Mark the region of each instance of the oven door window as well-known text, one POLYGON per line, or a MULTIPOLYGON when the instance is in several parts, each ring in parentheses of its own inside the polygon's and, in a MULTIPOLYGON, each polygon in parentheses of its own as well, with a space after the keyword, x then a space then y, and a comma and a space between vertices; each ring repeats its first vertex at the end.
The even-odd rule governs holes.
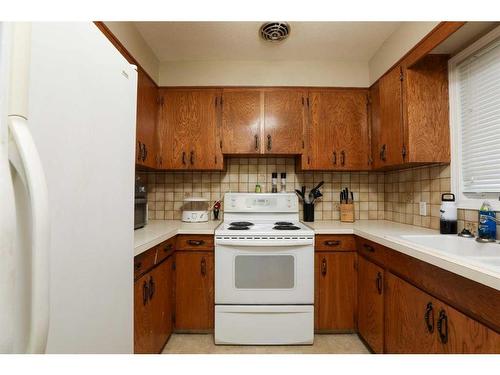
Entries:
POLYGON ((295 280, 295 259, 293 255, 237 255, 234 260, 235 282, 236 289, 290 289, 294 288, 295 280))

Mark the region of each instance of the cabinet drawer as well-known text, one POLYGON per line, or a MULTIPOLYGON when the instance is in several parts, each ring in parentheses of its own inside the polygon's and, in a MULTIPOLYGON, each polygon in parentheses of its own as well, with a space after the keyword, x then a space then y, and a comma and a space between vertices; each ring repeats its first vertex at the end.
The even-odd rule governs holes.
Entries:
POLYGON ((174 252, 175 248, 175 237, 173 237, 164 242, 157 246, 157 255, 156 264, 160 263, 174 252))
POLYGON ((315 251, 356 251, 356 244, 355 239, 353 235, 315 235, 315 251))
POLYGON ((154 266, 156 258, 158 245, 134 257, 134 278, 136 279, 154 266))
POLYGON ((176 250, 196 250, 194 251, 203 250, 213 250, 214 246, 214 235, 178 235, 176 241, 176 250))
POLYGON ((388 256, 390 250, 381 245, 371 241, 358 237, 356 241, 356 245, 358 253, 375 262, 379 264, 384 266, 388 256))

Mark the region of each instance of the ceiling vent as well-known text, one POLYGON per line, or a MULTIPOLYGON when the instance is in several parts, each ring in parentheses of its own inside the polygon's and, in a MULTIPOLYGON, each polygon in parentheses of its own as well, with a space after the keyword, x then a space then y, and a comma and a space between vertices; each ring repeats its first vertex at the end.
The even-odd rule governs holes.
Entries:
POLYGON ((286 22, 267 22, 262 25, 260 29, 260 34, 262 38, 266 41, 275 42, 280 42, 284 40, 289 36, 290 30, 290 25, 286 22))

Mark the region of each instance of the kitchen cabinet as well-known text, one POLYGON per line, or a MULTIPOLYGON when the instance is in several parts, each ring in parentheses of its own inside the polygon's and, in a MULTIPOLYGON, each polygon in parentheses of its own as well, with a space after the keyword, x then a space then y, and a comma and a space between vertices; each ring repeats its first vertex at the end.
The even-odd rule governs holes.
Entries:
POLYGON ((435 333, 437 320, 436 311, 438 304, 436 299, 408 283, 390 273, 386 273, 385 294, 386 298, 385 311, 385 331, 384 344, 386 353, 438 353, 438 337, 435 333))
POLYGON ((258 89, 223 89, 222 106, 222 152, 225 154, 260 154, 262 149, 261 130, 261 107, 262 91, 258 89))
POLYGON ((270 154, 302 154, 304 147, 304 139, 306 107, 306 91, 301 89, 271 89, 269 90, 264 90, 264 123, 263 142, 265 145, 265 153, 270 154))
POLYGON ((176 286, 175 293, 175 330, 183 332, 204 332, 211 331, 214 326, 214 260, 213 251, 178 251, 175 256, 175 282, 176 286))
POLYGON ((218 170, 223 168, 223 160, 220 145, 220 121, 221 91, 217 89, 169 89, 161 88, 160 93, 160 121, 158 134, 163 165, 162 169, 218 170))
POLYGON ((309 162, 304 169, 321 170, 365 170, 370 169, 370 153, 368 119, 368 91, 364 89, 323 89, 309 91, 309 117, 310 121, 308 130, 309 138, 309 162))
POLYGON ((277 89, 264 88, 260 89, 223 89, 222 107, 222 152, 226 154, 240 154, 251 155, 255 154, 286 155, 302 154, 305 142, 304 138, 306 115, 306 91, 302 89, 277 89))
POLYGON ((174 288, 173 267, 173 240, 169 240, 135 257, 134 262, 134 272, 135 276, 134 287, 134 353, 160 353, 173 331, 173 292, 174 288))
POLYGON ((156 132, 157 128, 158 104, 158 89, 156 85, 142 69, 138 67, 138 81, 137 102, 136 125, 136 164, 143 167, 154 168, 158 167, 157 141, 156 132))
POLYGON ((412 66, 406 66, 403 62, 392 69, 381 78, 376 85, 371 88, 372 129, 373 143, 375 147, 373 151, 374 164, 375 168, 390 168, 406 165, 417 165, 427 163, 450 163, 450 142, 448 117, 448 92, 447 55, 427 55, 412 66))
POLYGON ((356 290, 357 279, 356 272, 356 259, 357 257, 355 252, 340 251, 338 252, 317 252, 315 255, 315 330, 321 332, 350 332, 356 330, 357 295, 356 290))
POLYGON ((500 353, 500 335, 478 322, 470 318, 443 302, 431 296, 388 272, 386 280, 385 348, 387 353, 450 353, 457 354, 480 353, 500 353))
POLYGON ((358 256, 358 283, 357 287, 358 293, 358 331, 360 335, 369 346, 375 353, 383 353, 384 324, 384 270, 380 267, 361 256, 358 256))

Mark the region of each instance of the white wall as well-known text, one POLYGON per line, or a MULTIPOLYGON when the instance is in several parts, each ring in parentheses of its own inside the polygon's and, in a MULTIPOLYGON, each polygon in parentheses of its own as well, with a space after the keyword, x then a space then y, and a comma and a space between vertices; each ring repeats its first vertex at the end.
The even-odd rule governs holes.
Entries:
POLYGON ((155 55, 136 28, 132 22, 105 22, 105 24, 113 34, 124 46, 129 52, 138 62, 141 66, 151 77, 157 84, 159 81, 159 62, 155 55))
POLYGON ((393 34, 392 33, 369 61, 369 81, 370 85, 383 75, 387 70, 412 48, 426 35, 440 23, 438 22, 404 22, 393 34))
POLYGON ((368 64, 364 62, 317 61, 188 61, 184 62, 163 62, 160 67, 160 86, 187 86, 191 85, 200 86, 218 85, 259 86, 333 86, 356 87, 367 87, 369 83, 368 70, 368 64))

